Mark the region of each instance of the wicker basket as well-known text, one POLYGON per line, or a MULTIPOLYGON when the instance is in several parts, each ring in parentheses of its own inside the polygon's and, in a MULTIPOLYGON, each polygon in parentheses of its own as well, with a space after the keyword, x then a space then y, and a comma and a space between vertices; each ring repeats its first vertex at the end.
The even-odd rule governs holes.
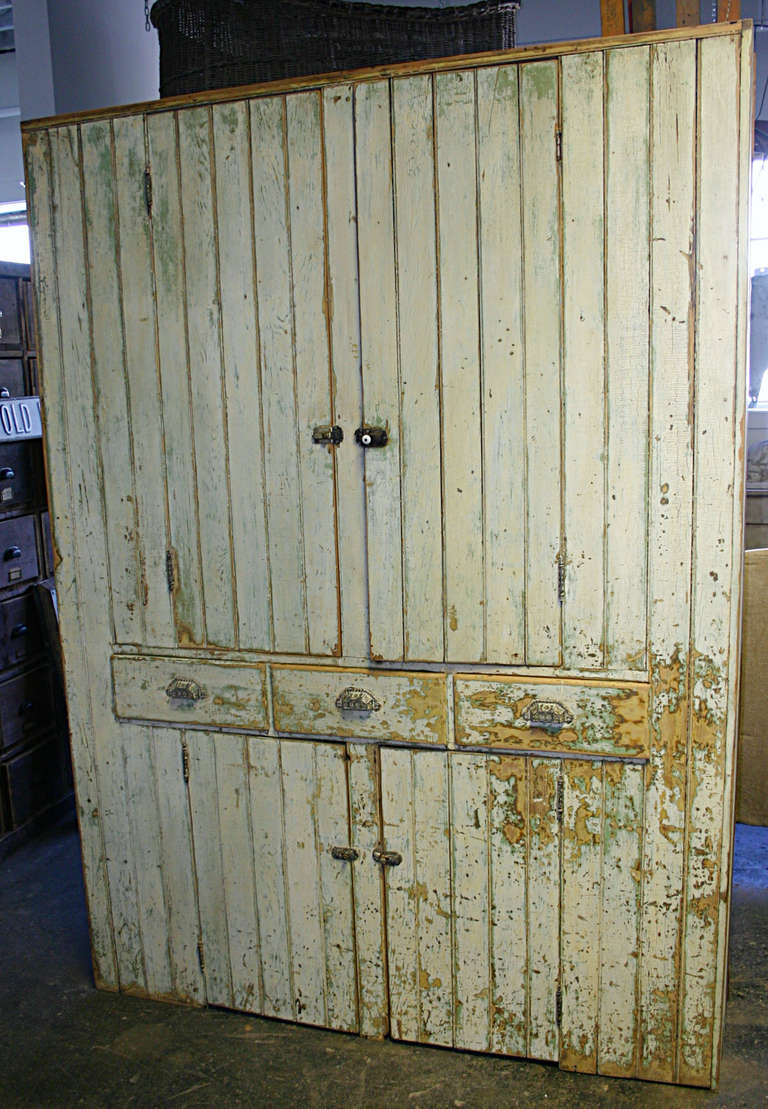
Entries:
POLYGON ((291 77, 405 61, 505 49, 515 44, 515 19, 520 0, 501 0, 439 8, 408 7, 341 0, 156 0, 150 16, 160 35, 160 92, 162 97, 291 77))

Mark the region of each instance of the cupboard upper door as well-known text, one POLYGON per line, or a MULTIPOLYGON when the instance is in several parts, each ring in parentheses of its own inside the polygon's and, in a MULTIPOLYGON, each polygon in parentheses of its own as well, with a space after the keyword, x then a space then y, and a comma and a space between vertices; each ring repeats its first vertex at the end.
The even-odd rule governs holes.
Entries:
POLYGON ((207 645, 326 655, 341 652, 335 447, 312 441, 315 427, 334 425, 329 288, 330 227, 325 148, 321 94, 309 93, 83 124, 74 134, 73 181, 83 192, 93 367, 117 641, 164 645, 207 645))
POLYGON ((363 391, 365 423, 387 427, 389 444, 365 451, 372 653, 390 658, 643 670, 645 663, 649 247, 649 53, 641 48, 367 83, 355 92, 363 391))

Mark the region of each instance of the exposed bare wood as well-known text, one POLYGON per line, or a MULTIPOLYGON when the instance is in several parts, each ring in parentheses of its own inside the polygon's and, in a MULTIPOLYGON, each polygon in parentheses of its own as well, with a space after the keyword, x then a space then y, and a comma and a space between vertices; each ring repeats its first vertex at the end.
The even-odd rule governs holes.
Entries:
POLYGON ((601 33, 604 38, 625 33, 624 0, 601 0, 601 33))

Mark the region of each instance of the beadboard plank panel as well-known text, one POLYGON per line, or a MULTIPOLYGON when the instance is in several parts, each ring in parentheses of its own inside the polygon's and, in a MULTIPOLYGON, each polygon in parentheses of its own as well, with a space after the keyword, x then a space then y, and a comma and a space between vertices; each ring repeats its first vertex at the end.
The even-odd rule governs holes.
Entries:
POLYGON ((542 61, 520 66, 520 99, 522 190, 526 200, 523 211, 523 283, 526 309, 524 323, 525 363, 525 418, 527 451, 526 602, 526 664, 559 666, 561 659, 561 615, 558 597, 558 558, 561 553, 561 341, 559 324, 561 309, 561 231, 556 139, 558 123, 558 68, 556 62, 542 61))
POLYGON ((528 861, 528 1005, 527 1056, 541 1060, 556 1061, 559 1056, 559 1030, 557 1024, 556 997, 560 968, 559 939, 560 904, 560 830, 556 808, 557 781, 560 774, 558 761, 533 758, 530 763, 528 810, 529 836, 528 861))
POLYGON ((443 599, 443 557, 441 537, 441 505, 440 368, 438 354, 437 270, 435 227, 433 120, 433 92, 431 78, 425 76, 392 83, 392 116, 396 246, 397 252, 397 296, 401 390, 400 434, 401 440, 402 542, 404 605, 404 659, 440 661, 444 658, 443 599))
POLYGON ((157 321, 157 336, 165 441, 165 459, 171 557, 173 561, 172 605, 177 641, 181 646, 199 646, 205 642, 205 618, 199 534, 199 514, 194 459, 190 465, 190 444, 194 442, 187 322, 186 273, 182 230, 177 123, 175 114, 148 117, 146 124, 152 185, 152 233, 157 321))
POLYGON ((501 66, 477 71, 477 119, 480 280, 482 293, 481 354, 483 369, 483 477, 485 548, 486 660, 503 664, 521 663, 525 660, 526 556, 526 440, 524 382, 522 246, 518 66, 501 66))
POLYGON ((252 194, 249 119, 246 104, 214 107, 212 115, 216 193, 216 227, 218 255, 229 479, 233 509, 231 516, 233 565, 238 627, 235 639, 241 648, 269 650, 272 645, 268 555, 266 528, 263 429, 258 329, 255 300, 255 265, 252 235, 252 194))

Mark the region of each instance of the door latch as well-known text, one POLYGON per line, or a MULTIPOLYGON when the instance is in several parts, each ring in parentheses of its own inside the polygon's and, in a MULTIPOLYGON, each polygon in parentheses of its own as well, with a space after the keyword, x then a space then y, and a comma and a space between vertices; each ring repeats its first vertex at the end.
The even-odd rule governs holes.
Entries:
POLYGON ((367 425, 363 425, 355 430, 355 439, 356 443, 366 449, 383 447, 387 445, 388 441, 388 434, 385 428, 367 425))
POLYGON ((314 428, 312 434, 312 442, 316 444, 326 444, 339 445, 343 440, 343 429, 337 425, 319 425, 314 428))
POLYGON ((333 846, 330 853, 333 858, 339 860, 353 862, 357 860, 359 856, 357 849, 351 847, 333 846))
POLYGON ((402 862, 402 855, 394 851, 386 851, 378 847, 373 849, 372 856, 375 862, 383 866, 399 866, 402 862))

